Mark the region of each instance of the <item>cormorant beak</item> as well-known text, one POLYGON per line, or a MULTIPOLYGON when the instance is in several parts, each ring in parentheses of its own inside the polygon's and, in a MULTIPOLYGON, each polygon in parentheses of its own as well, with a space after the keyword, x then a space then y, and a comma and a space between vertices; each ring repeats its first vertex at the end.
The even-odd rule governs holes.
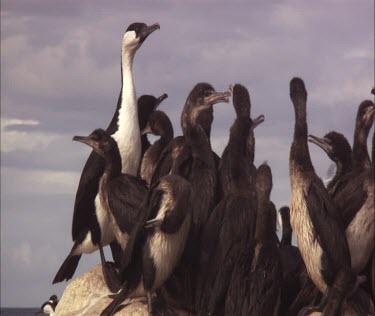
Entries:
POLYGON ((89 136, 74 136, 73 139, 73 141, 77 141, 85 144, 93 148, 93 149, 97 149, 98 147, 98 143, 89 136))
POLYGON ((229 103, 229 99, 228 99, 231 95, 231 93, 230 88, 229 90, 222 92, 213 92, 210 96, 206 97, 205 97, 204 101, 205 105, 211 105, 209 106, 219 103, 229 103))
POLYGON ((254 129, 259 125, 264 122, 265 118, 265 116, 263 115, 261 115, 259 116, 253 120, 252 129, 254 129))
POLYGON ((140 35, 140 41, 141 43, 153 32, 158 29, 160 29, 160 25, 157 23, 156 23, 149 26, 145 27, 144 31, 143 29, 140 35))
POLYGON ((375 107, 374 105, 372 106, 367 108, 366 111, 365 116, 364 114, 364 119, 366 122, 371 120, 371 118, 372 120, 375 112, 375 107))
POLYGON ((35 312, 35 314, 33 315, 44 314, 43 310, 40 309, 39 311, 35 312))
POLYGON ((331 142, 329 139, 325 138, 320 138, 313 135, 309 135, 308 137, 308 141, 318 146, 323 149, 326 153, 331 153, 333 149, 332 150, 331 142))
POLYGON ((150 123, 148 123, 145 128, 141 131, 141 135, 150 134, 154 133, 153 132, 149 124, 150 123))
POLYGON ((157 218, 150 220, 145 223, 144 228, 149 229, 149 228, 160 227, 163 221, 163 219, 161 218, 157 218))
POLYGON ((164 94, 157 98, 156 100, 156 104, 154 110, 158 109, 157 108, 164 100, 168 98, 168 96, 165 92, 164 94))

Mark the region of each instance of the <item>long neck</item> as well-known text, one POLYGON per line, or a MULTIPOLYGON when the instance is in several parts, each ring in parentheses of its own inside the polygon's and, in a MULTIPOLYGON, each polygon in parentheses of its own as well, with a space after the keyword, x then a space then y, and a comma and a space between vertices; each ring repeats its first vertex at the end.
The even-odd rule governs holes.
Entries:
POLYGON ((307 134, 308 132, 307 127, 306 110, 306 106, 299 105, 301 106, 295 106, 295 119, 294 138, 291 151, 291 158, 295 164, 304 169, 308 169, 313 170, 313 167, 310 156, 307 141, 307 134))
POLYGON ((351 172, 353 168, 352 157, 351 153, 348 153, 347 157, 346 157, 342 159, 338 159, 336 162, 336 172, 334 178, 328 183, 327 188, 330 193, 331 189, 335 187, 336 183, 338 183, 342 178, 344 176, 350 172, 351 172))
POLYGON ((282 235, 281 244, 286 245, 291 245, 292 229, 290 224, 291 223, 283 219, 282 224, 282 235))
POLYGON ((111 153, 108 158, 105 159, 105 165, 104 174, 106 178, 107 181, 112 179, 120 175, 121 175, 122 164, 118 149, 116 148, 115 152, 111 153))
POLYGON ((210 165, 214 163, 211 146, 209 140, 202 127, 198 124, 193 124, 189 123, 184 136, 185 136, 186 142, 190 144, 194 158, 197 158, 205 162, 210 165))
POLYGON ((123 50, 122 55, 122 78, 121 101, 117 124, 117 131, 113 136, 118 145, 122 162, 122 170, 124 173, 128 173, 132 175, 136 175, 139 167, 141 152, 141 143, 138 116, 138 112, 135 89, 133 80, 132 69, 134 54, 123 50))
POLYGON ((353 146, 353 159, 354 169, 358 170, 362 170, 370 167, 371 163, 367 147, 367 140, 369 132, 369 129, 364 126, 357 120, 354 137, 353 146))

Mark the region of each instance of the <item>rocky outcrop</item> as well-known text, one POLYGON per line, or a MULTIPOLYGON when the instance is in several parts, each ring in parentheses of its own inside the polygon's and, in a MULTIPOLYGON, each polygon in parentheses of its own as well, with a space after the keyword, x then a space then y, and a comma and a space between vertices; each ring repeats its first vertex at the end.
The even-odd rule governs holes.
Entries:
MULTIPOLYGON (((56 316, 76 316, 80 315, 91 316, 98 316, 112 300, 107 296, 111 293, 108 290, 103 277, 101 265, 97 265, 96 267, 78 277, 67 286, 59 303, 56 309, 56 316)), ((148 316, 147 305, 144 303, 137 300, 132 301, 134 302, 128 301, 129 304, 121 310, 116 313, 116 316, 128 315, 141 316, 148 316)))

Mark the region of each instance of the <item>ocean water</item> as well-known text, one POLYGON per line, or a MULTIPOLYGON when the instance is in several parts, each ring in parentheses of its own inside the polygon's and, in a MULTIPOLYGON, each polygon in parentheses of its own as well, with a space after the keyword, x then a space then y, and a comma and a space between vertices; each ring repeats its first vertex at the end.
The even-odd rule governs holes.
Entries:
MULTIPOLYGON (((1 308, 1 313, 0 311, 1 316, 32 316, 40 309, 38 308, 1 308)), ((40 315, 46 315, 44 314, 37 314, 40 315)))

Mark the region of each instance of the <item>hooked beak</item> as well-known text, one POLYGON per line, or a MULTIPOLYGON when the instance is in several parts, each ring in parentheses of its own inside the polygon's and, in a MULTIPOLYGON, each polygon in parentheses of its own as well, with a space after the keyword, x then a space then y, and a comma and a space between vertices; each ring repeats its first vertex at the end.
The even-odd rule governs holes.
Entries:
POLYGON ((215 92, 213 93, 209 96, 205 98, 205 102, 203 102, 207 105, 213 105, 219 103, 229 103, 229 99, 228 99, 231 95, 231 93, 230 88, 229 90, 222 92, 215 92))
POLYGON ((330 145, 330 141, 326 138, 320 138, 313 135, 309 135, 308 137, 308 141, 318 146, 324 150, 327 154, 331 152, 332 152, 332 146, 330 145))
POLYGON ((153 132, 149 124, 150 123, 148 123, 145 128, 141 131, 141 136, 147 134, 152 134, 153 132))
POLYGON ((74 136, 73 139, 73 141, 75 141, 83 143, 93 148, 94 149, 98 148, 98 146, 97 142, 93 140, 90 136, 74 136))
POLYGON ((158 29, 160 29, 160 25, 157 23, 156 23, 149 26, 148 26, 141 32, 140 37, 140 41, 142 42, 153 32, 158 29))
POLYGON ((155 109, 153 110, 156 110, 159 105, 166 99, 168 98, 168 96, 165 92, 164 94, 157 98, 156 101, 155 109))
POLYGON ((265 116, 263 115, 261 115, 259 116, 253 120, 253 123, 252 128, 254 129, 259 125, 264 122, 265 118, 265 116))

